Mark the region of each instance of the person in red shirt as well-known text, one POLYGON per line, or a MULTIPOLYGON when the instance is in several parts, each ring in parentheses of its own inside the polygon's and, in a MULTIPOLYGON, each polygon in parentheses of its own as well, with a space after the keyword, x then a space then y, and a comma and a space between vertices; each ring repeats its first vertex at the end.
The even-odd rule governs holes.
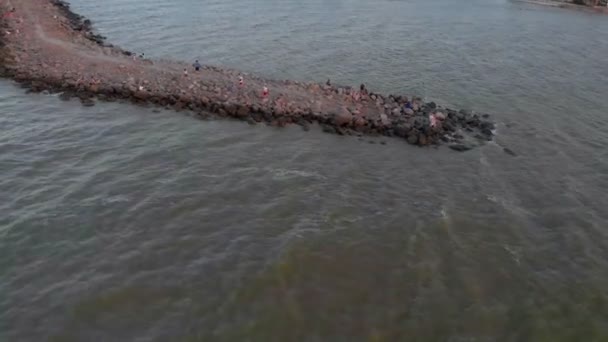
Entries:
POLYGON ((16 11, 15 7, 14 9, 13 7, 11 10, 3 14, 3 18, 9 18, 13 16, 13 15, 16 11))

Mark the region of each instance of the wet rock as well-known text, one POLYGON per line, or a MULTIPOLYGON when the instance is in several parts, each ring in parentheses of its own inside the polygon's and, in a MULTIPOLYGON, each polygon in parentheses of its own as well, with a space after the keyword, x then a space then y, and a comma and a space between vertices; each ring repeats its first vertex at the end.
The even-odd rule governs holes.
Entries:
POLYGON ((248 116, 249 114, 249 108, 246 106, 239 106, 238 111, 237 109, 236 116, 239 118, 244 118, 248 116))
POLYGON ((476 134, 474 137, 479 140, 484 141, 490 141, 492 140, 491 136, 480 134, 476 134))
POLYGON ((332 126, 328 125, 324 124, 326 125, 322 125, 322 131, 326 133, 335 134, 337 133, 335 128, 332 126))
POLYGON ((235 116, 238 110, 238 106, 236 104, 232 103, 227 103, 223 105, 223 108, 226 113, 231 116, 235 116))
POLYGON ((428 145, 429 143, 427 136, 424 134, 420 134, 418 138, 418 144, 422 146, 428 145))
POLYGON ((413 116, 415 114, 413 109, 407 108, 405 109, 404 110, 404 114, 408 115, 409 116, 413 116))
POLYGON ((407 137, 410 130, 411 130, 411 126, 406 124, 402 124, 397 126, 393 129, 394 134, 399 137, 405 138, 407 137))
POLYGON ((512 156, 517 156, 515 152, 508 148, 504 147, 503 150, 506 153, 512 156))
POLYGON ((484 129, 481 129, 481 133, 486 136, 487 139, 490 140, 491 140, 492 135, 493 137, 493 132, 490 130, 486 128, 482 128, 484 129))
POLYGON ((336 126, 345 126, 350 124, 352 120, 353 116, 352 115, 347 109, 343 108, 343 109, 338 112, 338 113, 334 115, 333 121, 336 126))
POLYGON ((81 104, 86 107, 91 107, 95 105, 95 102, 90 98, 80 98, 81 104))
POLYGON ((409 132, 408 131, 407 139, 408 143, 413 144, 417 144, 418 142, 419 133, 413 130, 409 132))
POLYGON ((148 100, 149 96, 150 96, 148 92, 144 91, 143 91, 138 90, 134 92, 133 95, 136 99, 141 100, 143 101, 148 100))
POLYGON ((63 101, 68 101, 74 96, 70 93, 68 92, 64 92, 59 95, 59 99, 63 101))
POLYGON ((454 145, 449 145, 449 148, 456 151, 462 152, 470 150, 474 147, 469 144, 452 144, 454 145))
POLYGON ((453 123, 449 121, 445 121, 444 123, 443 121, 442 128, 447 132, 453 132, 457 129, 456 128, 453 123))
POLYGON ((432 109, 436 109, 437 107, 436 103, 434 102, 430 102, 426 104, 426 106, 432 109))
POLYGON ((495 129, 495 124, 491 122, 487 121, 481 121, 479 124, 480 129, 484 130, 485 129, 490 130, 490 131, 495 129))
POLYGON ((354 121, 354 126, 356 129, 360 129, 366 125, 367 123, 367 121, 362 117, 356 117, 354 121))
POLYGON ((471 126, 472 127, 479 127, 480 122, 479 119, 479 118, 474 117, 467 119, 467 125, 471 126))
POLYGON ((467 116, 472 116, 472 112, 468 110, 464 109, 461 109, 458 113, 460 114, 469 117, 467 116))

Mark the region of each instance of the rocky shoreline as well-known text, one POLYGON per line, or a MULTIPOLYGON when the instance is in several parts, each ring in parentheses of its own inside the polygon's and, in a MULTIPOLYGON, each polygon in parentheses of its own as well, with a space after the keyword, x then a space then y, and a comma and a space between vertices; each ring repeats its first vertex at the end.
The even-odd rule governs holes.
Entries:
POLYGON ((576 10, 590 12, 608 14, 608 7, 604 6, 595 6, 593 0, 582 0, 578 3, 575 1, 551 0, 513 0, 513 1, 543 6, 556 7, 566 9, 576 10))
POLYGON ((104 37, 93 32, 91 21, 71 11, 67 3, 59 0, 21 0, 13 2, 4 0, 0 9, 3 14, 0 24, 0 76, 11 78, 33 92, 60 93, 60 99, 78 98, 86 106, 95 105, 95 99, 105 101, 125 100, 138 104, 192 111, 202 118, 217 117, 230 117, 247 121, 252 124, 263 123, 275 126, 297 124, 308 130, 312 124, 319 124, 323 131, 343 135, 378 135, 403 138, 410 144, 421 146, 446 144, 454 150, 465 151, 491 140, 495 126, 488 115, 441 107, 432 102, 425 103, 419 98, 400 95, 383 95, 364 90, 327 84, 270 80, 233 70, 204 66, 197 73, 189 64, 173 61, 153 61, 136 57, 130 52, 106 43, 104 37), (263 88, 268 89, 268 95, 263 94, 263 88))

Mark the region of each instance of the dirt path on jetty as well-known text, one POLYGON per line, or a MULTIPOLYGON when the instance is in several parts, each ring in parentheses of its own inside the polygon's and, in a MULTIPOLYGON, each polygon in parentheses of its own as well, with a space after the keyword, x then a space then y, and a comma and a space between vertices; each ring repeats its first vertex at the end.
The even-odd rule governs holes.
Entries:
POLYGON ((60 92, 62 100, 77 96, 86 105, 94 105, 94 98, 106 101, 121 99, 139 103, 147 103, 179 110, 191 110, 203 118, 211 115, 233 117, 255 123, 263 122, 278 126, 295 123, 307 129, 311 123, 321 124, 326 132, 341 134, 360 134, 395 136, 406 139, 411 144, 428 145, 446 142, 455 150, 466 150, 492 139, 493 123, 484 115, 438 107, 433 103, 423 103, 420 99, 403 96, 383 95, 351 88, 304 82, 269 80, 234 70, 205 66, 197 73, 189 63, 173 61, 153 61, 135 57, 129 52, 105 43, 104 38, 94 33, 90 21, 70 11, 68 3, 58 0, 0 0, 2 17, 0 24, 0 75, 12 78, 33 91, 60 92), (262 93, 264 87, 268 87, 269 93, 266 97, 262 93), (243 85, 238 84, 240 75, 244 81, 243 85))

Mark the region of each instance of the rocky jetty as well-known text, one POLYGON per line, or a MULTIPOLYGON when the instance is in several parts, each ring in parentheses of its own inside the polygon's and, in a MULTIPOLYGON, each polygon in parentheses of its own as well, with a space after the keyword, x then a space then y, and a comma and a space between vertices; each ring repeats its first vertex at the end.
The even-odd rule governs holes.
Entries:
POLYGON ((72 12, 67 3, 59 0, 0 0, 2 16, 0 23, 0 75, 14 79, 32 92, 60 93, 60 99, 78 98, 86 106, 94 105, 96 100, 108 101, 127 100, 137 104, 150 104, 172 109, 192 111, 202 118, 215 117, 230 117, 254 123, 264 123, 276 126, 297 124, 308 130, 311 124, 319 124, 323 131, 343 135, 379 135, 402 138, 412 144, 422 146, 446 143, 454 150, 464 151, 492 139, 494 126, 488 115, 440 107, 433 102, 427 103, 416 97, 377 94, 366 89, 307 82, 268 80, 247 73, 210 66, 202 66, 198 72, 188 63, 173 61, 154 61, 142 58, 105 42, 105 38, 95 33, 89 20, 72 12))

